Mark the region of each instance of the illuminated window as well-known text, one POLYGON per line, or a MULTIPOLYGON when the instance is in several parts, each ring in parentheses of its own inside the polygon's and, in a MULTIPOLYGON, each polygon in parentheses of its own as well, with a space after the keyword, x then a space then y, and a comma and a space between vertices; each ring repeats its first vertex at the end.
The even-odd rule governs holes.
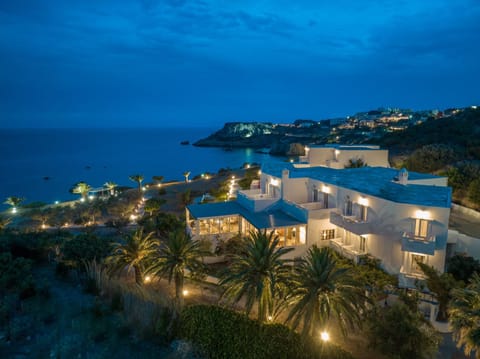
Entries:
POLYGON ((322 230, 320 236, 321 240, 330 240, 335 238, 335 229, 328 229, 326 230, 322 230))
POLYGON ((414 273, 424 274, 420 267, 418 263, 426 263, 426 256, 423 255, 413 254, 411 256, 412 263, 411 261, 411 271, 414 273))
POLYGON ((428 237, 429 231, 430 223, 428 220, 422 219, 417 218, 416 220, 415 218, 415 223, 414 236, 424 238, 428 237))
POLYGON ((328 208, 328 202, 329 194, 324 192, 323 195, 323 208, 328 208))
POLYGON ((363 221, 367 221, 368 207, 364 205, 360 205, 360 220, 363 221))

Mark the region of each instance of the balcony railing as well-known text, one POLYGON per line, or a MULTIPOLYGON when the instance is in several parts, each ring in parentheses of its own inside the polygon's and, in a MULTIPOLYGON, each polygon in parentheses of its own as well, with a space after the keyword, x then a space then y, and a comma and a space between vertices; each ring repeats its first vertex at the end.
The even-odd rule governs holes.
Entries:
POLYGON ((402 251, 406 251, 430 255, 434 255, 435 247, 435 243, 436 237, 432 235, 425 237, 416 236, 416 235, 410 232, 405 232, 402 236, 402 251))
POLYGON ((262 193, 260 189, 255 189, 253 190, 243 190, 239 191, 237 195, 237 199, 238 203, 253 212, 257 212, 262 210, 266 208, 274 203, 279 200, 279 197, 275 197, 269 194, 262 193))
POLYGON ((361 251, 356 248, 352 245, 348 245, 343 243, 341 238, 337 238, 330 240, 330 247, 338 253, 344 257, 350 259, 354 261, 354 263, 359 263, 361 257, 362 257, 368 254, 364 251, 361 251))
POLYGON ((350 232, 358 235, 362 235, 372 233, 371 224, 367 222, 361 220, 354 216, 347 216, 334 212, 330 212, 330 222, 335 225, 344 229, 350 232))

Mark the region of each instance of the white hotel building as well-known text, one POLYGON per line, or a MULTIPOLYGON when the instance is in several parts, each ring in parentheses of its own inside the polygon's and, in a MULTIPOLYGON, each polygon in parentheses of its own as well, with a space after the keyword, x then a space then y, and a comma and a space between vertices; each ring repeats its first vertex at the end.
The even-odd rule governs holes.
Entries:
POLYGON ((227 202, 191 205, 187 207, 187 228, 194 238, 229 238, 239 233, 246 234, 253 229, 272 231, 279 235, 284 246, 293 247, 290 257, 301 257, 311 245, 328 246, 344 256, 357 262, 364 256, 372 256, 381 260, 382 267, 391 274, 399 274, 399 286, 414 286, 414 279, 423 277, 416 262, 428 263, 443 273, 445 266, 451 198, 451 188, 447 186, 447 178, 388 168, 388 151, 380 149, 376 146, 334 146, 313 146, 298 164, 267 164, 263 166, 260 181, 260 188, 239 191, 236 200, 227 202), (368 167, 344 169, 349 160, 360 158, 367 163, 368 167))

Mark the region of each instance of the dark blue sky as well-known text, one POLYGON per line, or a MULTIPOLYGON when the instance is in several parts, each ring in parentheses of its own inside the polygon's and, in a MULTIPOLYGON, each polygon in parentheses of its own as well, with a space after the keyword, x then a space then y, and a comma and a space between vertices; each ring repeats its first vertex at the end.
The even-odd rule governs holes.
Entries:
POLYGON ((136 1, 112 0, 0 0, 0 127, 84 127, 188 125, 217 127, 227 121, 267 121, 290 122, 298 118, 318 119, 349 114, 382 106, 406 107, 416 109, 441 108, 480 104, 480 0, 318 0, 314 1, 270 0, 217 1, 151 0, 136 1))

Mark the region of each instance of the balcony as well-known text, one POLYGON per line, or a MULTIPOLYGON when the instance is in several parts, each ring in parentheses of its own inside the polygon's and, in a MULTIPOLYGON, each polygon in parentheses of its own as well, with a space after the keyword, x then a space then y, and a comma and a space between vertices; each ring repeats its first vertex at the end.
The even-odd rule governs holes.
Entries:
POLYGON ((335 208, 324 208, 324 206, 322 202, 306 202, 308 203, 303 203, 297 204, 301 207, 308 211, 308 218, 313 219, 328 219, 332 210, 335 210, 335 208))
POLYGON ((343 243, 341 238, 337 238, 330 240, 330 247, 339 254, 344 257, 353 260, 354 263, 357 264, 359 263, 361 257, 362 257, 368 254, 367 253, 363 251, 361 251, 354 247, 354 245, 348 245, 343 243))
POLYGON ((418 284, 419 282, 423 282, 425 280, 425 276, 423 273, 416 271, 407 271, 403 265, 400 269, 400 272, 398 276, 399 283, 399 287, 404 288, 418 288, 418 284))
POLYGON ((362 235, 372 233, 371 227, 370 223, 359 220, 356 216, 347 216, 334 212, 330 212, 330 222, 338 227, 344 228, 346 230, 350 232, 358 235, 362 235))
POLYGON ((261 211, 274 203, 279 200, 279 197, 275 197, 271 195, 266 193, 262 193, 262 189, 255 189, 251 190, 242 190, 238 192, 237 197, 237 201, 244 207, 253 212, 261 211))
POLYGON ((435 236, 431 236, 423 237, 416 236, 412 233, 408 232, 404 232, 402 236, 402 251, 412 252, 417 253, 430 255, 434 255, 435 247, 435 236))

